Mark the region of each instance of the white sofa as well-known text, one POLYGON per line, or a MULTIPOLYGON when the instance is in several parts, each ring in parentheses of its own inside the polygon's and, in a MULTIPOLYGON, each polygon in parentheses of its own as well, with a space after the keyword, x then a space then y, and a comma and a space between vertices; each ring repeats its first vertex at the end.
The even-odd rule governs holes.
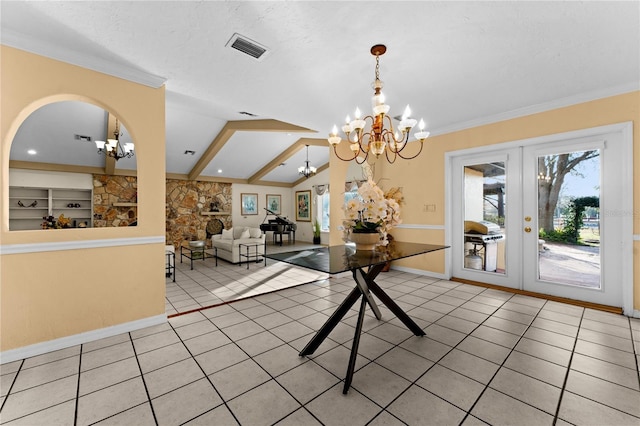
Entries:
MULTIPOLYGON (((260 244, 257 248, 259 254, 264 256, 265 250, 265 235, 259 228, 241 227, 237 227, 227 230, 223 230, 221 234, 211 235, 212 247, 217 248, 217 256, 232 263, 237 263, 248 260, 240 255, 240 244, 260 244)), ((252 246, 249 252, 251 256, 256 252, 252 246)), ((243 250, 247 249, 243 246, 243 250)), ((246 251, 242 252, 246 255, 246 251)))

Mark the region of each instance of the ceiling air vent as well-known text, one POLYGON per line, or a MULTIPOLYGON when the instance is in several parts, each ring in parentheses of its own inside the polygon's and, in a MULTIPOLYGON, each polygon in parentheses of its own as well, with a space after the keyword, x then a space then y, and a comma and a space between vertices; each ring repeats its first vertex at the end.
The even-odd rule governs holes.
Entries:
POLYGON ((91 136, 82 135, 76 134, 74 134, 74 139, 86 142, 91 142, 92 140, 91 136))
POLYGON ((248 38, 237 33, 235 33, 227 43, 225 47, 230 47, 252 57, 257 60, 262 60, 266 56, 268 52, 267 48, 252 40, 248 38))

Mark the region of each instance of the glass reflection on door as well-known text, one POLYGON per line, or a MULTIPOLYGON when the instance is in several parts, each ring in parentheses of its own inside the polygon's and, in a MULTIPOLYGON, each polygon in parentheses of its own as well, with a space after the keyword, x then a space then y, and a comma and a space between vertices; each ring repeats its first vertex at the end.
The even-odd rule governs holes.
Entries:
POLYGON ((505 217, 507 206, 505 162, 484 163, 464 166, 464 225, 463 243, 465 248, 464 268, 492 273, 505 274, 506 270, 505 252, 506 246, 505 231, 505 217))
POLYGON ((538 250, 538 279, 558 284, 571 285, 596 289, 601 289, 600 222, 600 189, 601 179, 600 150, 590 150, 541 156, 537 157, 538 183, 538 227, 539 231, 538 250))

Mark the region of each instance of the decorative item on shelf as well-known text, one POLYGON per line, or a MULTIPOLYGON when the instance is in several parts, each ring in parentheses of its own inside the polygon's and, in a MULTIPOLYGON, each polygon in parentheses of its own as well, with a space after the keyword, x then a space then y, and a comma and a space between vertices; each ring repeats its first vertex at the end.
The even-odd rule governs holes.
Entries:
POLYGON ((210 204, 210 211, 213 212, 219 212, 219 202, 217 201, 212 201, 210 204))
POLYGON ((353 156, 349 158, 341 158, 337 152, 337 145, 343 140, 338 134, 338 128, 334 125, 328 141, 337 157, 343 161, 355 160, 360 164, 364 163, 372 152, 376 160, 383 152, 388 162, 393 163, 399 157, 403 159, 411 159, 417 157, 422 151, 424 141, 430 134, 424 130, 425 125, 424 120, 420 120, 419 126, 420 130, 414 134, 416 140, 420 142, 420 149, 413 155, 407 155, 403 153, 409 141, 411 129, 415 126, 417 120, 410 118, 411 112, 408 104, 399 123, 400 134, 394 129, 392 121, 389 115, 390 106, 385 104, 385 98, 382 92, 383 84, 379 77, 379 59, 386 51, 386 46, 382 44, 371 47, 371 54, 376 57, 375 79, 372 85, 374 89, 374 95, 372 99, 373 115, 369 115, 362 119, 360 109, 356 108, 354 121, 348 115, 342 129, 350 146, 353 156), (370 128, 365 130, 368 119, 370 128))
POLYGON ((313 235, 313 244, 320 244, 321 242, 321 230, 320 223, 316 220, 315 222, 314 220, 313 235))
POLYGON ((316 167, 310 166, 309 165, 308 151, 309 145, 306 145, 306 158, 305 165, 298 168, 298 170, 299 174, 305 176, 303 177, 308 178, 311 176, 315 175, 317 171, 316 167))
POLYGON ((128 143, 123 143, 119 140, 122 135, 120 131, 119 122, 116 117, 115 122, 114 139, 107 139, 107 142, 95 140, 95 142, 98 149, 98 153, 114 158, 117 161, 122 158, 131 158, 134 154, 134 144, 130 142, 128 143))
POLYGON ((344 242, 351 241, 355 243, 358 250, 372 250, 377 245, 388 245, 387 235, 389 230, 401 223, 400 212, 400 205, 403 201, 402 191, 398 188, 393 188, 386 193, 370 178, 358 188, 358 197, 350 200, 342 207, 345 212, 345 218, 343 222, 344 242))
POLYGON ((64 216, 62 213, 57 219, 53 216, 47 216, 43 217, 44 222, 42 224, 42 229, 57 229, 70 228, 72 219, 64 216))
POLYGON ((28 208, 36 207, 38 203, 37 200, 35 200, 29 205, 24 205, 20 199, 17 203, 19 207, 28 208))
POLYGON ((79 208, 82 206, 78 203, 70 203, 66 205, 68 206, 66 207, 71 208, 79 208))

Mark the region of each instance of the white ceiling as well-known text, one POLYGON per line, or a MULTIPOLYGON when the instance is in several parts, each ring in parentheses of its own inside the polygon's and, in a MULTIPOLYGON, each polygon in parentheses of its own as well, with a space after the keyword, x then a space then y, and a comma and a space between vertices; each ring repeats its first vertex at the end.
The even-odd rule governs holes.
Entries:
MULTIPOLYGON (((406 104, 410 104, 416 118, 423 117, 433 135, 604 96, 638 90, 640 78, 640 2, 437 2, 433 1, 415 2, 232 2, 146 1, 134 2, 22 2, 1 1, 1 43, 153 86, 166 84, 166 148, 168 173, 190 174, 199 159, 228 121, 251 120, 242 111, 257 115, 254 119, 272 119, 309 129, 316 132, 236 132, 199 175, 248 180, 300 138, 325 138, 334 124, 339 124, 358 106, 364 111, 369 110, 375 61, 368 51, 373 44, 384 43, 389 50, 381 59, 381 73, 391 117, 401 114, 406 104), (269 48, 268 53, 260 62, 224 45, 236 32, 269 48), (184 155, 184 150, 195 150, 196 155, 184 155)), ((66 129, 66 135, 91 131, 81 127, 83 114, 52 110, 51 129, 33 138, 43 153, 56 132, 52 129, 66 129)), ((306 152, 301 149, 259 179, 292 184, 299 178, 296 168, 304 163, 306 152)), ((329 147, 309 146, 310 164, 318 167, 328 162, 329 147)), ((71 160, 85 165, 96 165, 95 147, 85 157, 71 160)), ((53 162, 60 160, 49 154, 44 158, 27 160, 53 162)), ((117 168, 136 168, 130 164, 120 160, 117 168)), ((11 151, 11 159, 21 159, 17 148, 11 151)))

